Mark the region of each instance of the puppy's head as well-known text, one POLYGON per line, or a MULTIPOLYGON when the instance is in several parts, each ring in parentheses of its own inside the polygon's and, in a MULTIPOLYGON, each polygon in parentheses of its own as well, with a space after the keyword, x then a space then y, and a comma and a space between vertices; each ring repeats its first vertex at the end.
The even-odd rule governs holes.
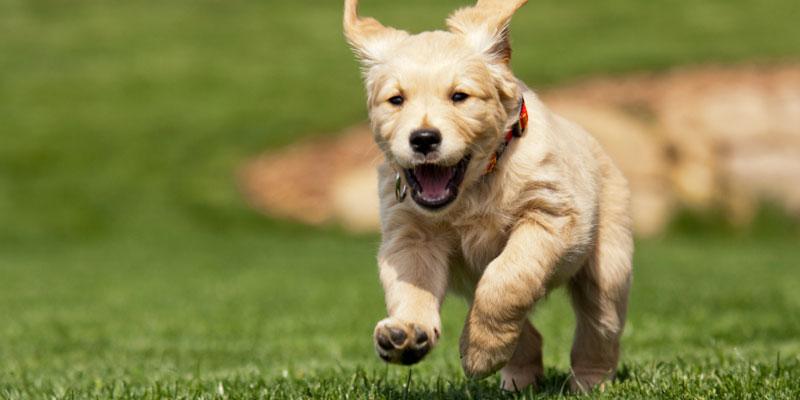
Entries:
POLYGON ((384 26, 374 19, 358 17, 356 0, 345 0, 344 31, 347 39, 362 64, 367 92, 370 119, 377 143, 392 166, 402 172, 411 191, 413 200, 423 209, 432 212, 443 210, 458 199, 458 193, 473 184, 482 176, 494 152, 503 140, 504 133, 514 121, 508 119, 518 110, 521 92, 509 66, 511 52, 508 27, 512 14, 528 0, 479 0, 476 6, 455 11, 446 21, 450 31, 434 31, 411 35, 406 32, 384 26))

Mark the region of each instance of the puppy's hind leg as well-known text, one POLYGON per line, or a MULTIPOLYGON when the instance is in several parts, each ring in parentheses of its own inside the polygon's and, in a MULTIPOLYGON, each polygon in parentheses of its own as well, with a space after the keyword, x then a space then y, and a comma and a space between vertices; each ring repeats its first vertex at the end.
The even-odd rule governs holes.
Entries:
POLYGON ((631 279, 631 264, 632 240, 627 229, 623 227, 611 229, 601 229, 597 248, 586 264, 570 282, 569 290, 576 316, 576 329, 571 356, 572 376, 570 384, 572 392, 585 392, 613 377, 619 357, 620 339, 625 321, 629 288, 631 279))
POLYGON ((501 370, 501 385, 502 389, 510 391, 520 391, 531 385, 536 385, 543 377, 542 345, 543 343, 541 335, 527 319, 524 323, 516 349, 508 363, 501 370))

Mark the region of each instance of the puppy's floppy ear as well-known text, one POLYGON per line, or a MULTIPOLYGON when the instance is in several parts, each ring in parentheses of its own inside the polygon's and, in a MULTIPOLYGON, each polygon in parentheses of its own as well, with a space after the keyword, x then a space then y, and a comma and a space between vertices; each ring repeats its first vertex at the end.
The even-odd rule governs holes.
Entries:
POLYGON ((447 19, 447 25, 452 32, 464 35, 478 50, 488 55, 495 61, 508 64, 511 56, 511 50, 509 38, 509 25, 512 15, 528 1, 526 0, 478 0, 476 6, 459 9, 447 19))
POLYGON ((373 18, 362 18, 358 16, 358 0, 345 0, 344 5, 344 33, 347 40, 354 52, 366 66, 371 66, 377 64, 387 57, 387 52, 392 45, 402 40, 409 35, 406 32, 392 28, 386 27, 373 18))

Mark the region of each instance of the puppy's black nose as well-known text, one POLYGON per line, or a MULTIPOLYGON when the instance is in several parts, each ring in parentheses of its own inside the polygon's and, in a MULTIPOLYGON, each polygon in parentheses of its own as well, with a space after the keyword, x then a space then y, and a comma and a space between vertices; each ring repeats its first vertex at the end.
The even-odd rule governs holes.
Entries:
POLYGON ((421 129, 416 131, 412 132, 409 139, 411 147, 414 151, 426 155, 429 153, 438 149, 442 139, 439 131, 435 129, 421 129))

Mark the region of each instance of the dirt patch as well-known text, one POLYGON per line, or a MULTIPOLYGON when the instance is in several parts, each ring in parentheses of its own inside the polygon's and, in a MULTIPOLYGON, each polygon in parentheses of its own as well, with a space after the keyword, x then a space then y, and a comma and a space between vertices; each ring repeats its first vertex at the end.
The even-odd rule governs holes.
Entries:
MULTIPOLYGON (((752 217, 758 200, 767 198, 785 207, 788 212, 800 216, 800 65, 777 66, 709 67, 676 70, 661 74, 641 74, 618 78, 596 78, 541 93, 544 102, 556 112, 583 125, 600 141, 629 179, 633 193, 633 214, 637 233, 647 236, 661 232, 678 206, 697 208, 722 207, 734 223, 747 224, 752 217)), ((245 164, 240 172, 241 186, 248 201, 256 208, 270 215, 291 218, 313 224, 338 222, 352 230, 374 230, 378 228, 375 166, 383 159, 372 141, 368 126, 361 124, 333 137, 301 142, 276 152, 265 154, 245 164)))
MULTIPOLYGON (((334 221, 340 211, 333 200, 339 181, 347 181, 349 176, 358 175, 358 171, 373 171, 382 160, 382 156, 373 141, 371 133, 367 125, 358 125, 336 135, 330 135, 320 138, 303 140, 277 152, 267 153, 245 164, 239 173, 240 182, 248 202, 256 208, 270 215, 295 219, 311 224, 320 224, 334 221)), ((363 196, 362 201, 368 203, 367 207, 377 210, 378 203, 377 196, 363 196)), ((376 186, 368 189, 375 195, 376 186)), ((337 218, 344 223, 350 219, 337 218)), ((373 220, 377 222, 377 215, 373 220)))

